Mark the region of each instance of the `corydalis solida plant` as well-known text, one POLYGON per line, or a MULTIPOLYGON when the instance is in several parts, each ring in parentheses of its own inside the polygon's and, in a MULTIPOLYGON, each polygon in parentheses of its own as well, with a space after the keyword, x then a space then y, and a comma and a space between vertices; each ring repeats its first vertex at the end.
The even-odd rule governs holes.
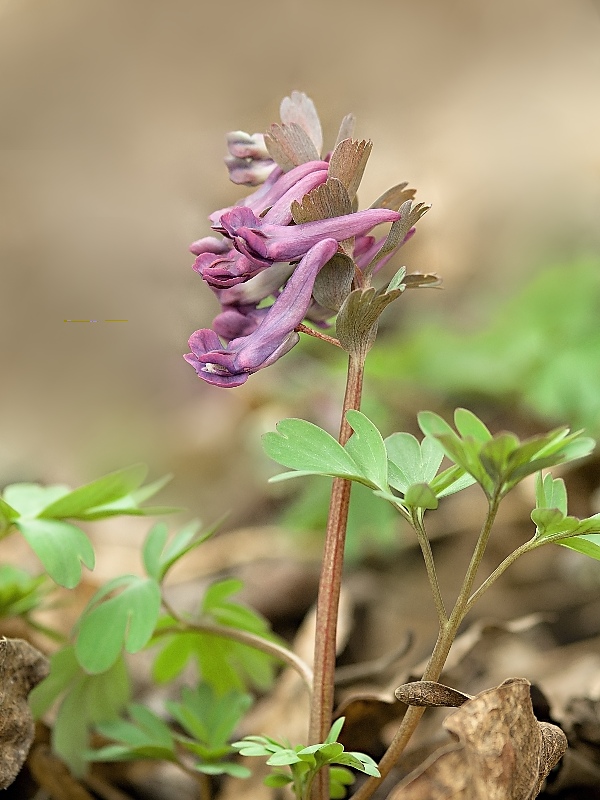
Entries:
POLYGON ((342 348, 365 350, 366 335, 361 335, 357 317, 366 317, 367 334, 372 331, 383 308, 400 294, 406 283, 377 295, 372 291, 360 311, 349 297, 353 291, 369 290, 372 274, 381 268, 414 232, 414 225, 428 207, 422 204, 412 205, 414 192, 401 183, 385 193, 369 209, 357 211, 356 193, 371 150, 371 142, 352 140, 353 117, 344 118, 334 150, 321 159, 322 131, 314 105, 305 95, 295 92, 281 103, 281 125, 273 125, 265 135, 234 132, 227 137, 231 155, 226 159, 233 182, 262 186, 234 206, 216 211, 210 217, 212 229, 222 237, 206 236, 189 247, 196 256, 194 268, 216 295, 222 307, 210 329, 200 329, 189 338, 191 353, 184 356, 204 381, 224 388, 243 384, 249 375, 275 362, 298 342, 303 319, 326 329, 337 314, 342 348), (387 238, 376 239, 368 233, 380 223, 393 223, 387 238))
MULTIPOLYGON (((222 237, 209 236, 192 243, 190 250, 197 256, 194 267, 217 296, 223 308, 210 329, 197 330, 188 340, 192 352, 184 356, 204 381, 223 388, 242 385, 251 374, 275 362, 298 342, 300 330, 330 340, 348 352, 348 370, 338 443, 345 446, 352 433, 345 414, 360 407, 365 358, 374 341, 381 312, 407 288, 439 284, 435 275, 406 275, 402 268, 384 289, 373 288, 372 278, 413 234, 415 224, 430 206, 413 203, 414 192, 403 182, 386 191, 369 209, 358 211, 356 194, 371 150, 371 142, 351 139, 354 125, 352 115, 343 119, 333 151, 321 158, 322 132, 313 101, 297 91, 281 103, 281 125, 272 125, 264 136, 234 132, 227 137, 231 154, 227 161, 232 181, 263 186, 233 206, 211 214, 212 229, 222 237), (337 339, 319 334, 302 324, 303 319, 324 328, 328 327, 335 316, 337 339), (380 223, 392 223, 387 236, 377 239, 368 233, 380 223)), ((326 741, 330 729, 333 708, 336 630, 351 482, 335 477, 332 488, 317 606, 313 688, 309 737, 311 745, 326 741)), ((326 769, 316 776, 314 792, 321 797, 328 796, 326 769)))

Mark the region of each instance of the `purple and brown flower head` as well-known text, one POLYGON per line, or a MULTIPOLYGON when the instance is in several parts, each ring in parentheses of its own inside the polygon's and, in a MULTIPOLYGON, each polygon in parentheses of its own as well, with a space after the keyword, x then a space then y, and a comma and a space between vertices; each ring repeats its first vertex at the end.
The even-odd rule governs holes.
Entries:
MULTIPOLYGON (((226 160, 232 182, 260 187, 234 205, 209 215, 214 235, 197 240, 189 248, 196 257, 194 268, 216 295, 222 306, 210 329, 197 330, 188 341, 192 352, 184 356, 204 381, 222 387, 240 386, 251 374, 273 363, 297 344, 304 319, 326 327, 336 315, 339 344, 351 353, 364 357, 374 338, 379 314, 407 285, 399 282, 376 294, 370 280, 414 232, 414 224, 429 208, 423 204, 411 205, 414 192, 401 183, 386 192, 368 210, 357 211, 356 193, 371 150, 371 142, 352 140, 353 116, 344 118, 334 150, 323 158, 321 125, 313 103, 305 94, 294 92, 281 102, 281 124, 272 125, 265 135, 235 131, 226 137, 230 154, 226 160), (368 233, 381 223, 393 223, 387 236, 377 240, 368 233), (364 302, 357 302, 357 291, 364 302)), ((437 282, 433 276, 422 276, 408 285, 430 285, 437 282)))

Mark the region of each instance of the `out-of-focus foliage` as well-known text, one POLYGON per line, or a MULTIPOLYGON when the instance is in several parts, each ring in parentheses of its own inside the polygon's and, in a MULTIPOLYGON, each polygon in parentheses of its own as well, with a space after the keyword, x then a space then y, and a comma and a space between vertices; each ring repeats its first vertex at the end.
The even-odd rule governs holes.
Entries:
POLYGON ((591 259, 578 263, 558 266, 542 271, 518 293, 494 311, 484 329, 467 333, 450 328, 447 320, 423 325, 402 337, 384 342, 367 359, 367 374, 382 380, 388 393, 391 386, 413 385, 462 400, 466 394, 476 394, 502 402, 516 402, 526 409, 551 420, 585 428, 591 435, 600 432, 600 371, 597 366, 600 349, 600 328, 598 321, 600 306, 600 263, 591 259))

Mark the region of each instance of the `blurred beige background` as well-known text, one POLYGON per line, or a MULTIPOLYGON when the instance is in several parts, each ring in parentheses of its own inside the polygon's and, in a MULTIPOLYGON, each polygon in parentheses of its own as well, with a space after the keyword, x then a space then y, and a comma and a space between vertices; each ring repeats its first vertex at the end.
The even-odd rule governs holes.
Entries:
POLYGON ((202 383, 181 357, 192 330, 211 325, 214 301, 190 267, 188 242, 208 233, 206 214, 235 200, 241 190, 228 183, 223 162, 225 131, 240 128, 254 133, 277 119, 280 98, 297 88, 315 99, 330 144, 343 114, 355 111, 360 135, 374 139, 374 150, 360 193, 365 206, 392 183, 407 179, 433 207, 402 257, 412 269, 435 270, 445 277, 446 291, 410 297, 410 314, 445 303, 459 306, 465 290, 510 294, 530 268, 600 247, 600 3, 589 0, 430 0, 424 3, 347 0, 207 3, 187 0, 0 0, 0 259, 0 308, 2 404, 0 416, 0 480, 4 483, 25 478, 79 482, 132 461, 148 459, 156 470, 192 464, 194 475, 210 474, 208 484, 179 483, 186 502, 207 508, 206 519, 231 502, 220 497, 217 480, 229 479, 236 490, 245 480, 223 457, 232 429, 247 437, 246 410, 264 404, 270 385, 286 372, 282 362, 234 391, 217 390, 202 383), (64 319, 128 319, 126 323, 64 323, 64 319))

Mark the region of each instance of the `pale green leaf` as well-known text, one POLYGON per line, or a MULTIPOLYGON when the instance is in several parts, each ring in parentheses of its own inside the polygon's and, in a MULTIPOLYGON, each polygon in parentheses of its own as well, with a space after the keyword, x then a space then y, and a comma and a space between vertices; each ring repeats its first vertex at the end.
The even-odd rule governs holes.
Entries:
POLYGON ((264 451, 276 462, 292 469, 318 474, 363 479, 363 475, 347 451, 328 433, 312 423, 299 419, 285 419, 277 424, 277 431, 264 434, 262 438, 264 451))
POLYGON ((41 561, 46 571, 54 581, 60 585, 71 589, 78 585, 81 579, 82 563, 89 569, 94 569, 95 557, 93 548, 85 533, 73 524, 53 519, 30 519, 20 518, 15 523, 32 549, 41 561))
POLYGON ((120 577, 108 583, 94 596, 80 618, 75 650, 79 662, 86 671, 92 674, 104 672, 112 666, 119 656, 123 647, 130 653, 138 652, 148 643, 154 631, 160 610, 161 598, 159 585, 152 579, 132 575, 120 577), (120 589, 118 593, 106 600, 104 598, 108 593, 120 589))
POLYGON ((112 502, 128 494, 139 487, 147 474, 147 467, 141 463, 109 474, 74 490, 46 506, 39 515, 44 518, 77 518, 81 514, 95 507, 112 502))
POLYGON ((345 446, 346 452, 350 454, 353 461, 359 467, 361 474, 375 486, 384 489, 388 486, 388 459, 385 444, 379 431, 373 423, 361 412, 354 410, 349 410, 346 415, 347 420, 354 432, 345 446))

